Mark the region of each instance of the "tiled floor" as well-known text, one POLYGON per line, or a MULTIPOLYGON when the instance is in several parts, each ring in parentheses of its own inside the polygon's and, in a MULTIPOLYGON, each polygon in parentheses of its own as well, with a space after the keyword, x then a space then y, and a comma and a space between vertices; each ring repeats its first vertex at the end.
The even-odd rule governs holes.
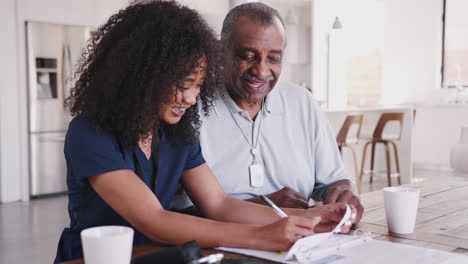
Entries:
POLYGON ((65 195, 60 197, 37 199, 26 202, 19 202, 0 204, 0 263, 19 263, 24 264, 31 263, 52 263, 55 257, 57 242, 62 230, 69 222, 67 211, 67 199, 65 195))
MULTIPOLYGON (((18 202, 14 203, 0 204, 0 263, 19 263, 23 264, 32 263, 52 263, 55 256, 56 247, 60 235, 63 228, 68 225, 69 221, 67 213, 67 200, 66 196, 58 196, 60 197, 47 198, 32 200, 28 202, 18 202)), ((366 192, 380 189, 386 186, 386 177, 375 177, 372 186, 368 182, 367 176, 363 185, 363 191, 366 192)), ((448 172, 442 172, 423 170, 416 171, 416 178, 440 177, 448 172)))

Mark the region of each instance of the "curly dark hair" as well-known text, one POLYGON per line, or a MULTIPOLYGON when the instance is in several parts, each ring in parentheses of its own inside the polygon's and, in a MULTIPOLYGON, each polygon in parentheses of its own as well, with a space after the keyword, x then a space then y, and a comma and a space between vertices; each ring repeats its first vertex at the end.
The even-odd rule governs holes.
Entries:
POLYGON ((159 122, 159 110, 161 105, 169 101, 174 94, 174 87, 181 85, 184 78, 195 70, 202 58, 206 59, 206 65, 204 81, 198 100, 205 114, 208 112, 216 93, 222 86, 220 43, 210 28, 197 12, 174 2, 161 0, 143 1, 134 2, 113 16, 103 25, 99 27, 95 35, 89 40, 87 48, 83 55, 76 73, 77 79, 69 97, 66 101, 72 115, 85 114, 92 126, 111 132, 116 137, 120 144, 125 147, 136 146, 140 138, 146 138, 149 131, 156 130, 163 125, 167 128, 169 138, 176 141, 183 139, 194 143, 199 123, 198 105, 190 106, 177 124, 166 125, 159 122))

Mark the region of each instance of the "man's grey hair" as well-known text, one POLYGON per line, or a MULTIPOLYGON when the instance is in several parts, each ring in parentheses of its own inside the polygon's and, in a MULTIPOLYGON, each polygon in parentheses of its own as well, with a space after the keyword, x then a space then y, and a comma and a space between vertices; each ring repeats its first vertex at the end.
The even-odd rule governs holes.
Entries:
POLYGON ((253 23, 264 25, 270 25, 274 22, 274 17, 278 18, 285 29, 285 25, 282 18, 277 10, 263 3, 257 2, 253 2, 240 5, 235 7, 229 11, 224 20, 222 29, 221 34, 221 40, 225 43, 230 40, 234 25, 240 17, 245 16, 252 20, 253 23))

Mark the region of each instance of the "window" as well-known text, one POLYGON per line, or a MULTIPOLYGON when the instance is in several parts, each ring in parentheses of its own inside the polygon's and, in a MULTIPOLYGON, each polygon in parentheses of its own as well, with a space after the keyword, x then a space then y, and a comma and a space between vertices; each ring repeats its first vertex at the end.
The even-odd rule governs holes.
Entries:
POLYGON ((349 1, 348 11, 343 16, 343 30, 346 31, 346 38, 341 40, 345 50, 343 53, 343 72, 342 76, 344 79, 342 85, 344 85, 346 97, 346 105, 351 106, 372 106, 377 105, 381 102, 382 88, 384 34, 384 6, 383 2, 372 0, 361 0, 357 1, 349 1))
POLYGON ((468 9, 468 0, 444 0, 443 33, 442 75, 442 87, 453 88, 457 87, 462 88, 468 88, 468 16, 465 14, 468 9))

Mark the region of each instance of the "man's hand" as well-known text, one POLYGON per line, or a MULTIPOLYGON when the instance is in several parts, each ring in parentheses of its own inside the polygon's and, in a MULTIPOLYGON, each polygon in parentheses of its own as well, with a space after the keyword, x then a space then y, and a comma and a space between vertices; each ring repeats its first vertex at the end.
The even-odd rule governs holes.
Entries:
POLYGON ((348 180, 341 180, 334 183, 327 187, 325 194, 324 201, 325 204, 336 203, 344 203, 352 205, 356 208, 357 212, 357 217, 356 224, 360 221, 363 211, 363 207, 361 203, 359 198, 351 191, 351 182, 348 180))
MULTIPOLYGON (((308 202, 304 196, 296 191, 288 187, 285 187, 280 190, 266 195, 269 199, 273 201, 277 206, 285 208, 308 208, 308 202)), ((257 203, 261 204, 265 204, 262 200, 258 198, 251 199, 246 200, 248 201, 257 203)))
MULTIPOLYGON (((314 208, 311 208, 306 211, 304 216, 310 218, 316 217, 320 217, 321 219, 320 223, 316 226, 314 230, 316 233, 331 232, 343 218, 346 212, 346 204, 342 203, 334 203, 325 205, 319 201, 314 208)), ((339 231, 341 233, 348 233, 350 229, 352 224, 357 223, 357 212, 354 206, 350 205, 351 213, 351 218, 343 225, 339 231)))

